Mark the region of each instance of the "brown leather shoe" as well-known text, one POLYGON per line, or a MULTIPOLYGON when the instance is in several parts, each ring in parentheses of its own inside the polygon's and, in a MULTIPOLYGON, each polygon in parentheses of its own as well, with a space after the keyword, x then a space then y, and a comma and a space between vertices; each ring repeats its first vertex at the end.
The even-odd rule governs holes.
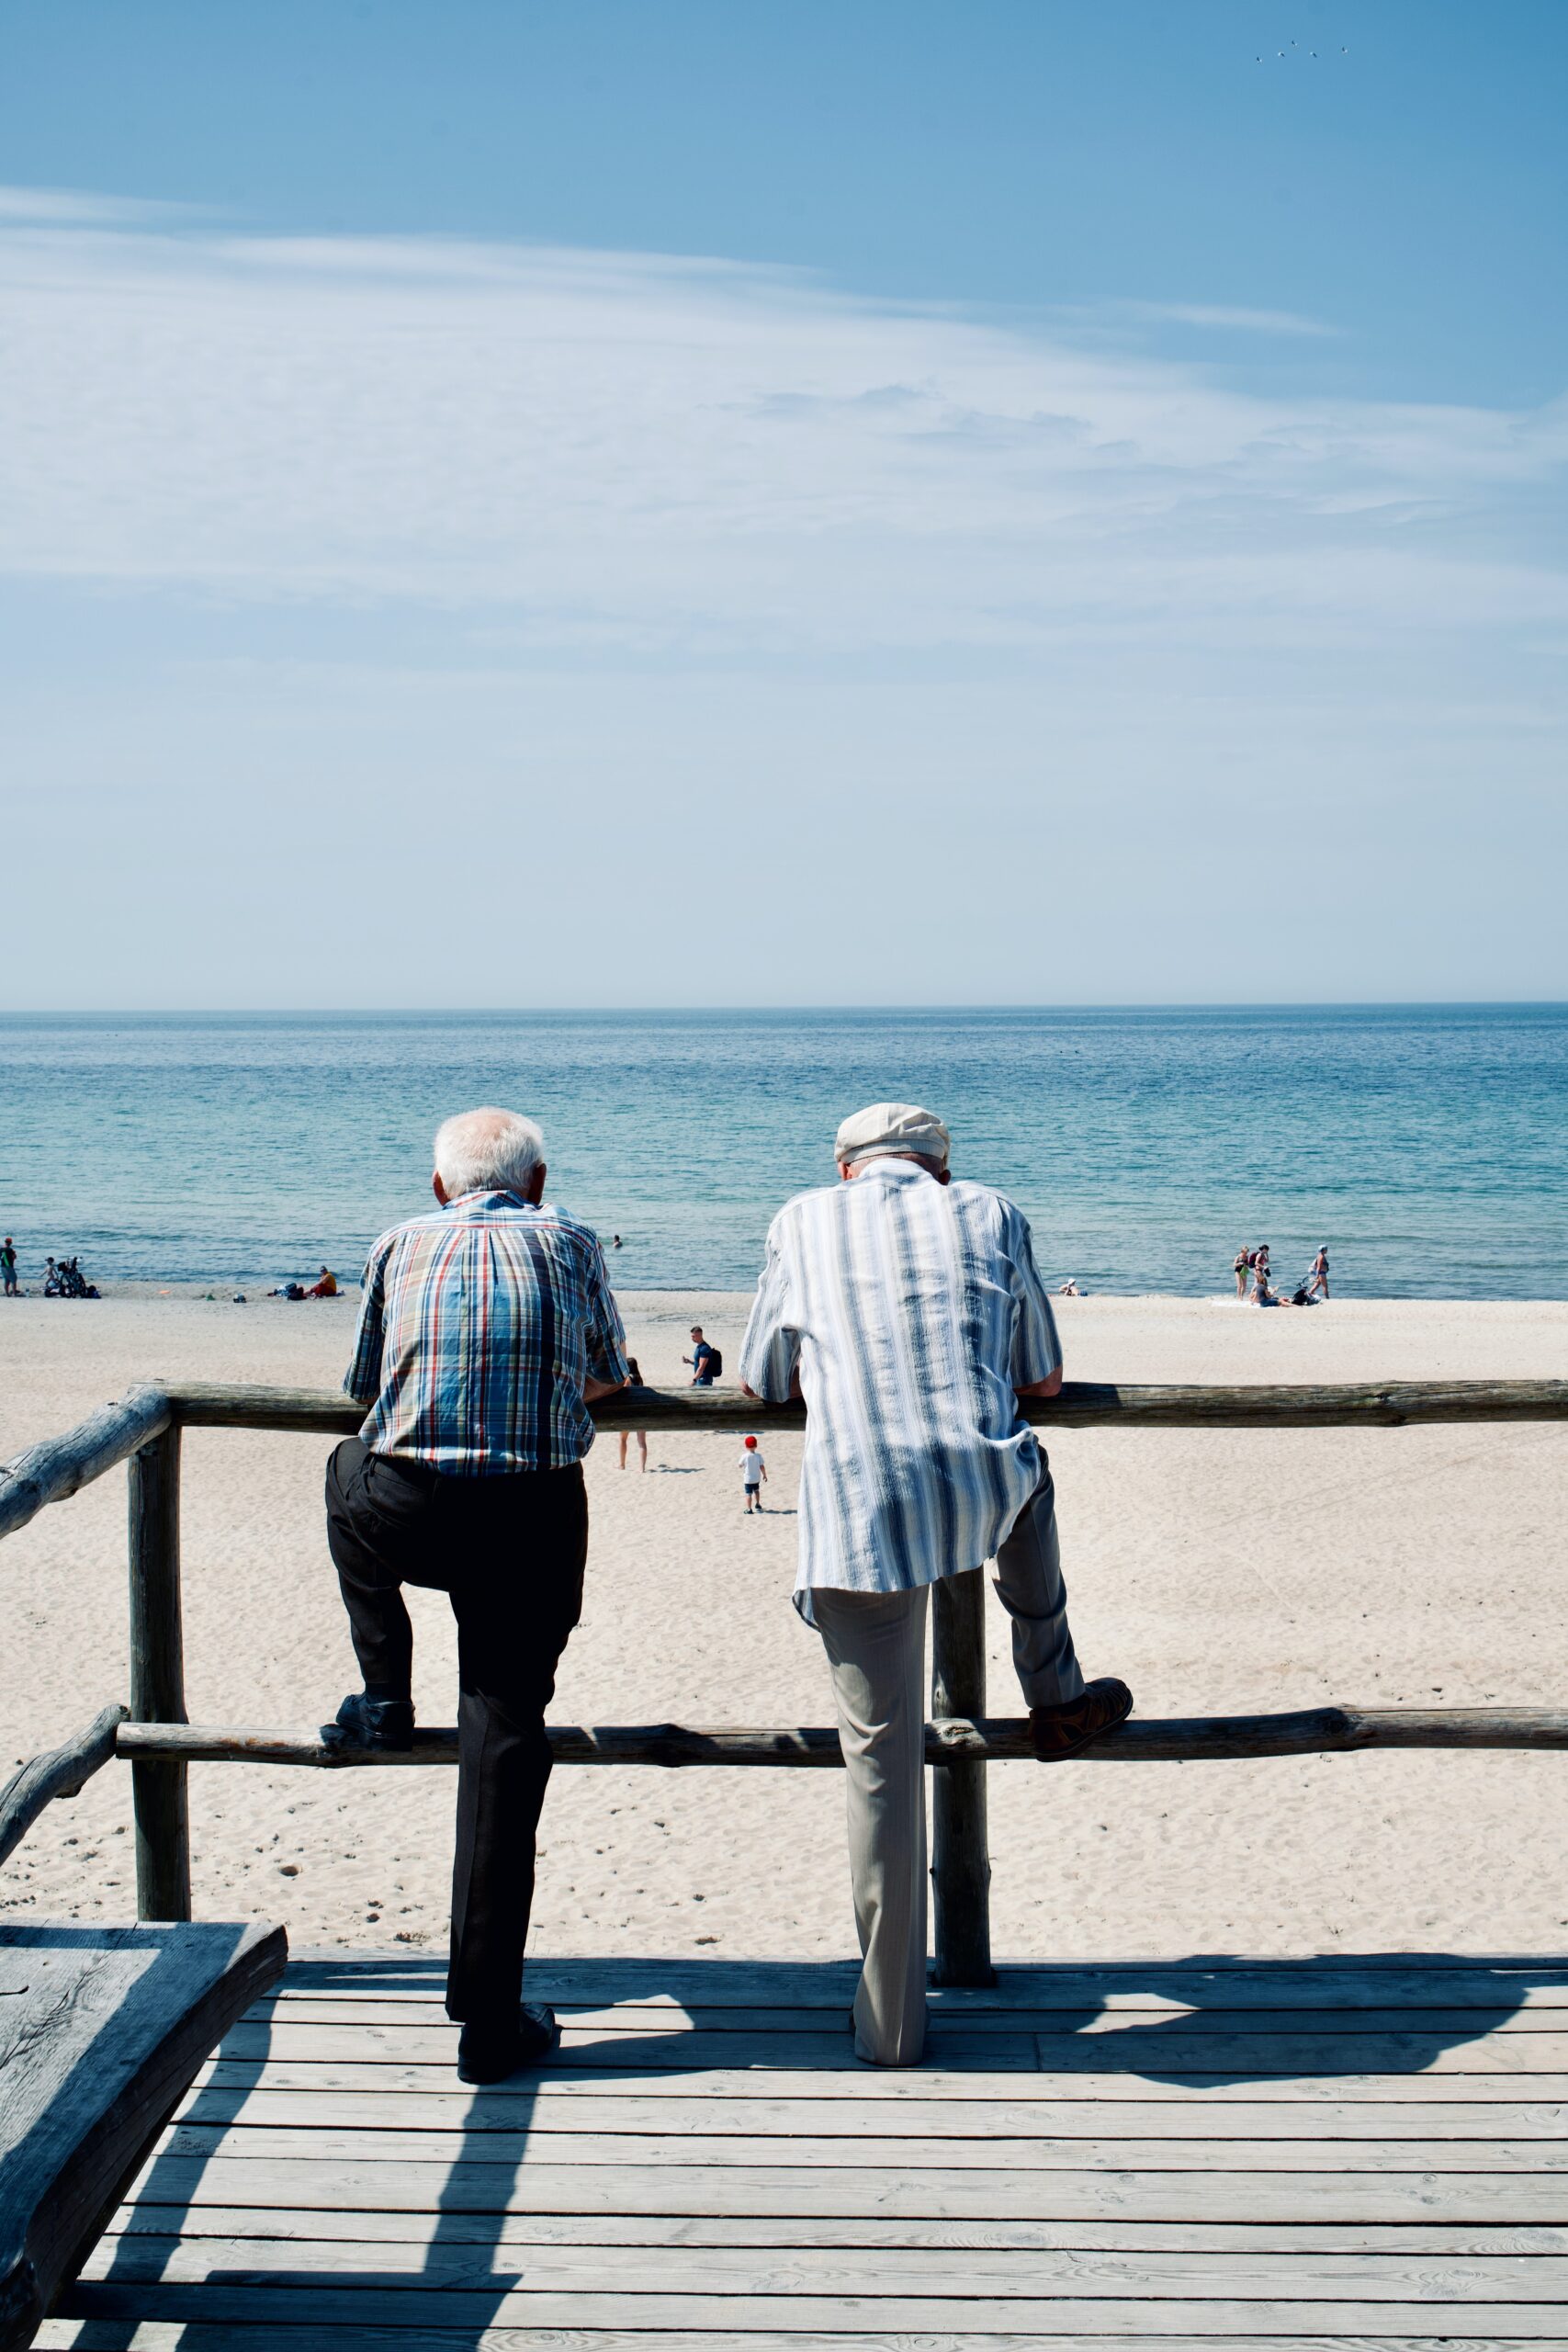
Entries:
POLYGON ((1134 1700, 1127 1685, 1116 1678, 1102 1678, 1089 1683, 1081 1697, 1072 1702, 1032 1707, 1030 1713, 1031 1735, 1035 1757, 1042 1761, 1058 1761, 1073 1758, 1130 1715, 1134 1700))

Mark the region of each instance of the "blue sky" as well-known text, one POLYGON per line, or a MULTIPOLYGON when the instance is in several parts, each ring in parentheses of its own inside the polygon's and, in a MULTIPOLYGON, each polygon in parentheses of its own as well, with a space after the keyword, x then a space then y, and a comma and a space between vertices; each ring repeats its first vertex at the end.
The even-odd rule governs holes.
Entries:
POLYGON ((15 1005, 1048 1001, 1562 995, 1563 813, 1564 87, 1568 10, 1337 0, 931 6, 443 5, 109 6, 0 12, 0 659, 8 903, 0 998, 15 1005), (71 888, 21 889, 69 845, 71 888))

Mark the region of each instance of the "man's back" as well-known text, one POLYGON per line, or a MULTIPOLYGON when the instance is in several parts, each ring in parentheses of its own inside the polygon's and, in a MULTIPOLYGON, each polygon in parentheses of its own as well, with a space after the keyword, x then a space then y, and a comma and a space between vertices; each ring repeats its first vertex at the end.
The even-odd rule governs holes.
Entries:
POLYGON ((535 1206, 508 1192, 474 1192, 380 1237, 368 1259, 359 1333, 345 1388, 372 1408, 361 1435, 374 1453, 409 1456, 454 1476, 493 1476, 560 1465, 581 1458, 593 1436, 582 1393, 588 1378, 624 1378, 623 1335, 596 1237, 587 1225, 549 1203, 535 1206))
POLYGON ((741 1379, 761 1396, 782 1401, 796 1363, 810 1414, 803 1468, 801 1583, 870 1590, 904 1589, 977 1565, 992 1554, 1039 1478, 1039 1450, 1018 1415, 1014 1387, 1047 1378, 1061 1362, 1053 1317, 1033 1264, 1026 1219, 1006 1198, 976 1183, 942 1184, 913 1161, 887 1157, 869 1163, 852 1181, 798 1196, 782 1210, 770 1231, 767 1261, 744 1347, 741 1379))

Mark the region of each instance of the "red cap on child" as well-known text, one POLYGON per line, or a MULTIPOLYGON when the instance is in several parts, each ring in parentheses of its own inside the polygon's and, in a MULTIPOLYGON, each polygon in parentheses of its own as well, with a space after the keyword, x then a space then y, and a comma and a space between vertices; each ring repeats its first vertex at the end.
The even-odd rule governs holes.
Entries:
POLYGON ((743 1442, 745 1447, 753 1449, 757 1446, 758 1441, 755 1435, 749 1434, 744 1439, 743 1442))

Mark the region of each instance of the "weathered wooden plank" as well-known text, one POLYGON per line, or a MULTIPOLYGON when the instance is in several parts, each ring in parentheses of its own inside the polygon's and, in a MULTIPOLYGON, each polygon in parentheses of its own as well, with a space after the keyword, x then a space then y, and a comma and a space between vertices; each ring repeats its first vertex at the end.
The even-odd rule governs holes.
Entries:
POLYGON ((486 2245, 344 2240, 319 2245, 305 2258, 297 2241, 245 2235, 189 2241, 170 2235, 101 2243, 83 2270, 84 2280, 197 2282, 219 2275, 233 2285, 319 2273, 327 2285, 344 2272, 359 2273, 388 2288, 483 2290, 500 2285, 558 2290, 605 2289, 629 2280, 663 2294, 818 2295, 1021 2299, 1066 2296, 1334 2301, 1568 2301, 1568 2256, 1484 2255, 1445 2258, 1427 2254, 1237 2251, 956 2250, 927 2245, 884 2248, 603 2245, 515 2247, 510 2255, 486 2245))
MULTIPOLYGON (((1308 2107, 1352 2099, 1360 2104, 1463 2101, 1463 2111, 1481 2117, 1526 2098, 1537 2112, 1561 2111, 1568 2098, 1568 2074, 1430 2075, 1407 2072, 1383 2075, 1340 2072, 1330 2077, 1269 2077, 1253 2081, 1211 2076, 1154 2080, 1133 2073, 1068 2074, 942 2070, 937 2067, 873 2073, 860 2066, 835 2070, 694 2068, 640 2071, 631 2064, 614 2071, 551 2068, 486 2089, 485 2105, 515 2098, 532 2099, 560 2090, 597 2100, 633 2095, 663 2102, 699 2098, 715 2102, 749 2101, 761 2094, 857 2109, 983 2100, 1092 2110, 1099 2107, 1159 2101, 1172 2108, 1223 2109, 1232 2102, 1308 2107)), ((446 2056, 437 2061, 403 2063, 385 2057, 320 2062, 289 2058, 269 2059, 261 2076, 255 2062, 216 2058, 198 2081, 243 2088, 260 2079, 281 2089, 314 2090, 452 2092, 453 2075, 449 2043, 446 2056)))
POLYGON ((199 2205, 177 2211, 146 2203, 121 2207, 109 2226, 116 2235, 165 2237, 175 2227, 184 2245, 209 2235, 256 2243, 399 2245, 424 2248, 464 2245, 802 2248, 863 2249, 875 2253, 908 2247, 955 2254, 986 2250, 1031 2254, 1066 2250, 1240 2256, 1269 2253, 1319 2258, 1338 2255, 1471 2256, 1512 2254, 1568 2256, 1568 2225, 1202 2222, 1095 2218, 1065 2222, 914 2217, 885 2213, 863 2216, 549 2214, 541 2212, 328 2211, 303 2208, 199 2205))
MULTIPOLYGON (((535 2132, 520 2119, 463 2137, 461 2162, 507 2170, 607 2165, 656 2166, 667 2157, 726 2175, 735 2167, 896 2168, 913 2174, 1077 2172, 1307 2173, 1519 2173, 1568 2177, 1568 2146, 1559 2141, 1379 2140, 1315 2136, 1299 2139, 1144 2138, 1119 2128, 1113 2141, 1040 2135, 924 2140, 919 2134, 853 2138, 684 2132, 677 2142, 661 2133, 535 2132)), ((439 2162, 457 2155, 450 2132, 431 2125, 312 2126, 193 2119, 173 2124, 162 2145, 170 2157, 225 2155, 301 2165, 439 2162)))
MULTIPOLYGON (((930 1997, 933 2015, 960 2015, 1016 2007, 1122 2009, 1161 2005, 1193 2007, 1568 2007, 1568 1965, 1548 1959, 1493 1964, 1373 1955, 1362 1960, 1225 1963, 1201 1960, 1093 1965, 1004 1963, 991 1988, 932 1988, 930 1997)), ((859 1962, 753 1962, 695 1959, 556 1959, 547 1954, 528 1959, 529 1996, 591 2007, 621 2003, 843 2009, 858 1978, 859 1962)), ((301 1962, 292 1958, 276 1998, 444 2001, 446 1959, 396 1953, 364 1957, 347 1952, 301 1962)))
POLYGON ((73 1430, 40 1442, 0 1467, 0 1538, 18 1531, 49 1504, 69 1498, 130 1455, 170 1424, 170 1405, 163 1391, 151 1385, 136 1388, 126 1399, 107 1404, 73 1430))
MULTIPOLYGON (((1054 1399, 1021 1398, 1020 1412, 1030 1423, 1045 1428, 1248 1428, 1396 1427, 1425 1423, 1550 1420, 1568 1418, 1568 1381, 1517 1380, 1253 1385, 1066 1384, 1054 1399)), ((235 1427, 354 1434, 364 1416, 340 1391, 271 1385, 181 1383, 169 1386, 169 1403, 178 1421, 186 1426, 235 1427)), ((761 1413, 772 1427, 805 1427, 806 1408, 800 1404, 764 1407, 728 1388, 664 1392, 644 1387, 622 1392, 592 1408, 600 1428, 736 1429, 755 1426, 761 1413)))
MULTIPOLYGON (((1107 2014, 1087 2006, 1079 2021, 1058 2008, 1035 2008, 1023 2002, 1006 2011, 935 2012, 932 2030, 939 2035, 960 2033, 983 2046, 985 2038, 1026 2032, 1091 2037, 1109 2041, 1157 2035, 1162 2042, 1205 2035, 1377 2034, 1405 2032, 1473 2038, 1493 2034, 1561 2034, 1568 2030, 1568 2013, 1560 2008, 1510 2010, 1503 2007, 1343 2008, 1327 1999, 1314 2008, 1303 2005, 1279 2009, 1123 2006, 1107 2014)), ((749 2033, 820 2033, 834 2012, 775 2005, 750 2007, 626 2001, 600 2006, 557 2000, 561 2023, 580 2031, 601 2028, 628 2034, 688 2031, 749 2033)), ((444 2019, 444 2011, 429 2002, 355 2002, 344 1996, 321 1999, 304 1994, 273 2005, 270 2013, 294 2024, 431 2027, 444 2019)))
MULTIPOLYGON (((929 2068, 954 2070, 974 2064, 993 2073, 1122 2074, 1146 2080, 1246 2075, 1258 2080, 1394 2074, 1561 2075, 1568 2071, 1568 2033, 1497 2033, 1445 2043, 1440 2036, 1417 2031, 1341 2035, 1336 2029, 1323 2032, 1137 2035, 1005 2032, 937 2030, 927 2045, 929 2068)), ((624 2071, 739 2069, 846 2070, 861 2075, 847 2028, 832 2032, 696 2030, 676 2026, 663 2033, 578 2026, 566 2019, 561 2052, 549 2069, 554 2075, 588 2068, 624 2071)), ((241 2023, 224 2039, 223 2055, 230 2060, 372 2061, 453 2063, 456 2039, 447 2025, 300 2024, 282 2016, 270 2022, 241 2023)))
POLYGON ((40 1813, 55 1799, 75 1796, 89 1778, 115 1757, 115 1731, 130 1712, 123 1705, 105 1708, 91 1724, 59 1747, 33 1758, 19 1767, 0 1789, 0 1863, 9 1856, 40 1813))
MULTIPOLYGON (((1227 1717, 1159 1720, 1133 1717, 1098 1740, 1075 1763, 1192 1761, 1275 1758, 1378 1748, 1568 1749, 1568 1708, 1385 1709, 1329 1706, 1310 1710, 1227 1717)), ((661 1768, 837 1769, 842 1765, 837 1729, 829 1726, 705 1727, 667 1724, 645 1725, 547 1726, 557 1764, 661 1768)), ((254 1763, 333 1770, 456 1766, 457 1735, 454 1727, 420 1728, 407 1750, 327 1747, 313 1733, 135 1720, 120 1727, 118 1751, 133 1759, 254 1763)), ((1026 1718, 942 1719, 926 1726, 926 1762, 935 1768, 993 1760, 1034 1761, 1026 1718)))
POLYGON ((296 2159, 250 2158, 220 2153, 201 2159, 161 2154, 136 2188, 138 2199, 151 2205, 298 2206, 304 2201, 326 2210, 703 2213, 720 2201, 726 2213, 868 2215, 895 2211, 906 2218, 1074 2220, 1120 2216, 1129 2220, 1559 2223, 1565 2210, 1562 2180, 1548 2175, 1423 2172, 1392 2175, 1089 2172, 1066 2170, 956 2174, 886 2166, 820 2168, 778 2165, 727 2167, 720 2186, 712 2168, 666 2157, 649 2165, 552 2165, 514 2177, 506 2166, 467 2160, 299 2164, 296 2159))
POLYGON ((1250 2100, 1205 2108, 1191 2100, 1131 2101, 1118 2106, 1112 2132, 1097 2101, 931 2100, 900 2104, 840 2098, 624 2096, 553 2083, 548 2074, 520 2079, 479 2100, 443 2069, 423 2089, 279 2086, 272 2067, 226 2087, 206 2080, 191 2089, 180 2109, 180 2121, 326 2129, 393 2129, 434 2132, 626 2133, 838 2139, 846 2144, 897 2134, 938 2143, 999 2139, 1180 2140, 1201 2137, 1220 2145, 1240 2141, 1568 2142, 1568 2103, 1486 2104, 1325 2100, 1314 2106, 1250 2100))
MULTIPOLYGON (((333 2352, 423 2352, 426 2346, 448 2345, 464 2352, 716 2352, 716 2346, 744 2345, 744 2352, 868 2352, 865 2334, 766 2329, 748 2331, 742 2338, 662 2325, 649 2329, 468 2325, 438 2332, 424 2323, 415 2327, 342 2324, 324 2335, 309 2319, 293 2324, 275 2316, 265 2323, 266 2334, 222 2322, 211 2326, 196 2321, 60 2320, 48 2322, 36 2341, 43 2352, 241 2352, 249 2345, 329 2344, 333 2352)), ((1359 2334, 1269 2334, 1269 2352, 1497 2352, 1504 2337, 1454 2333, 1359 2334)), ((1190 2331, 1184 2320, 1179 2332, 1156 2337, 1027 2332, 1004 2338, 1010 2352, 1106 2352, 1109 2346, 1157 2341, 1161 2352, 1234 2352, 1235 2335, 1190 2331)), ((970 2352, 971 2335, 924 2330, 870 2338, 877 2352, 970 2352)), ((1192 2307, 1192 2325, 1202 2330, 1201 2307, 1192 2307)))
POLYGON ((53 2294, 100 2231, 107 2213, 225 2027, 282 1970, 287 1948, 281 1928, 236 1926, 146 1928, 0 1924, 0 2346, 26 2345, 53 2294))
MULTIPOLYGON (((81 2282, 62 2298, 62 2317, 197 2320, 209 2324, 331 2327, 383 2324, 455 2328, 514 2324, 536 2329, 658 2328, 709 2331, 713 2341, 728 2344, 757 2330, 780 2327, 780 2299, 765 2296, 530 2290, 389 2288, 372 2280, 336 2283, 308 2277, 292 2285, 81 2282)), ((1148 2299, 967 2300, 933 2297, 791 2297, 787 2315, 797 2327, 862 2337, 914 2332, 922 2345, 938 2335, 958 2341, 1094 2334, 1157 2339, 1169 2332, 1170 2307, 1148 2299)), ((1260 2342, 1305 2331, 1401 2334, 1461 2328, 1495 2341, 1562 2341, 1563 2312, 1553 2303, 1284 2301, 1206 2300, 1186 2306, 1191 2321, 1212 2335, 1260 2342)))

